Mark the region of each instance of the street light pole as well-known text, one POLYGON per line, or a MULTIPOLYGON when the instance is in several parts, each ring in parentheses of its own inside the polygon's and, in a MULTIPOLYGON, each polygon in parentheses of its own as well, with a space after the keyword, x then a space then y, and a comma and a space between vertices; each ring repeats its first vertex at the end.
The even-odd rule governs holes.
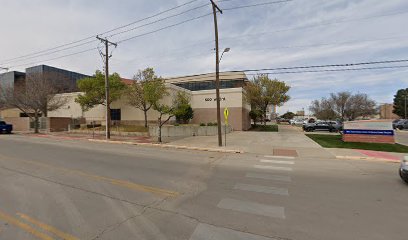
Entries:
POLYGON ((217 6, 213 0, 210 0, 212 4, 213 13, 214 17, 215 39, 216 62, 216 82, 215 80, 216 94, 217 113, 217 117, 218 137, 218 143, 219 147, 222 147, 222 136, 221 123, 220 96, 220 92, 219 87, 220 89, 219 70, 219 64, 220 60, 219 55, 219 43, 218 34, 217 13, 217 9, 222 15, 222 10, 217 6))

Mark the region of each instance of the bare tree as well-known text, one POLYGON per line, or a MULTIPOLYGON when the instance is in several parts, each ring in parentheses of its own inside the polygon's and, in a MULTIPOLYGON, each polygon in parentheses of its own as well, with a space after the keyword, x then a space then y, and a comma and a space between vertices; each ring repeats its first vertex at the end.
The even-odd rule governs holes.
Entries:
POLYGON ((351 99, 352 95, 350 92, 344 91, 346 92, 331 93, 330 96, 329 100, 331 103, 333 107, 333 110, 339 115, 342 120, 344 120, 347 118, 347 114, 351 107, 351 99))
POLYGON ((309 109, 313 114, 316 118, 320 119, 331 120, 338 118, 338 116, 336 112, 332 109, 334 108, 332 103, 329 99, 323 98, 319 101, 320 100, 314 100, 309 108, 309 109))
POLYGON ((353 94, 349 92, 341 92, 337 93, 331 93, 329 98, 322 98, 320 101, 316 100, 311 103, 310 110, 317 118, 330 120, 340 118, 344 121, 347 120, 353 120, 359 117, 367 117, 376 113, 377 111, 376 105, 375 101, 369 98, 367 94, 357 93, 358 94, 353 94))
POLYGON ((39 132, 39 117, 43 116, 47 116, 48 111, 53 111, 58 109, 67 103, 67 99, 56 95, 61 91, 53 82, 39 74, 30 74, 26 79, 25 88, 14 88, 14 86, 9 86, 2 89, 0 99, 3 99, 5 106, 9 108, 16 108, 28 116, 34 121, 35 134, 39 132))

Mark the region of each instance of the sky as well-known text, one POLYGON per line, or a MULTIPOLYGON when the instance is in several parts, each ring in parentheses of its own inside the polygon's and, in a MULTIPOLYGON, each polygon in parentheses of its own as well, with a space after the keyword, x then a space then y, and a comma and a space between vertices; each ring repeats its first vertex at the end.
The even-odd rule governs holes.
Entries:
MULTIPOLYGON (((8 67, 12 70, 23 71, 27 67, 43 64, 88 74, 92 74, 104 65, 98 50, 104 48, 95 37, 98 33, 119 45, 111 48, 110 71, 119 73, 123 78, 131 78, 140 69, 153 66, 158 76, 169 77, 215 72, 214 27, 209 0, 116 0, 0 0, 0 21, 1 25, 0 46, 0 67, 8 67), (101 34, 124 25, 130 25, 106 34, 101 34), (180 5, 174 10, 158 15, 157 14, 180 5)), ((220 49, 231 48, 223 57, 220 65, 221 71, 351 63, 391 60, 408 59, 408 35, 406 28, 408 21, 408 0, 295 0, 291 1, 263 0, 217 0, 217 4, 225 11, 218 15, 220 49), (241 8, 236 7, 259 4, 251 7, 241 8)), ((312 100, 328 96, 332 92, 346 91, 366 93, 379 104, 392 102, 393 96, 398 89, 405 88, 408 82, 408 67, 392 69, 309 73, 272 74, 268 76, 285 82, 292 87, 289 93, 291 100, 278 109, 279 113, 290 111, 307 110, 312 100)), ((383 66, 408 66, 407 62, 383 66)), ((248 73, 248 78, 254 77, 248 73)))

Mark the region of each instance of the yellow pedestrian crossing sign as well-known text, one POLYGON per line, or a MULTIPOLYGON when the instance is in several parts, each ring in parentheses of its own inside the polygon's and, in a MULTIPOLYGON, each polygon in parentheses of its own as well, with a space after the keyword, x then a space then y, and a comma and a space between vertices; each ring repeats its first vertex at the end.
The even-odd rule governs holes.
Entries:
POLYGON ((228 125, 228 122, 229 112, 228 108, 225 108, 224 111, 225 124, 228 125))

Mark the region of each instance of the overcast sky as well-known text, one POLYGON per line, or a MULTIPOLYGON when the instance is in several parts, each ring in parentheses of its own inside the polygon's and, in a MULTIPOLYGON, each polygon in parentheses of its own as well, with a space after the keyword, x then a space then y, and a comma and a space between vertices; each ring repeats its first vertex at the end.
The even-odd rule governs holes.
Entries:
MULTIPOLYGON (((290 2, 264 5, 256 7, 227 10, 219 16, 220 42, 221 48, 230 47, 231 51, 224 55, 221 64, 221 71, 234 70, 361 62, 402 59, 408 59, 408 0, 295 0, 290 2)), ((0 21, 1 25, 0 46, 0 66, 9 67, 13 70, 24 71, 25 67, 44 64, 88 74, 92 74, 97 69, 102 69, 102 61, 96 49, 79 54, 75 53, 102 46, 92 36, 138 20, 191 1, 192 0, 59 0, 0 0, 0 21), (73 42, 91 36, 88 40, 26 58, 9 61, 11 59, 73 42), (80 45, 60 52, 54 51, 80 45)), ((118 41, 135 36, 139 37, 120 43, 112 53, 110 71, 119 73, 123 77, 132 78, 139 68, 153 67, 159 75, 166 77, 213 72, 215 68, 214 59, 214 43, 213 20, 211 15, 151 34, 141 35, 212 12, 210 5, 152 24, 149 23, 207 4, 210 0, 198 0, 175 10, 119 30, 108 35, 132 28, 136 29, 111 37, 111 41, 118 41)), ((292 88, 290 92, 292 99, 279 112, 307 109, 312 100, 327 96, 330 92, 347 91, 367 93, 379 103, 391 102, 396 90, 407 87, 408 79, 408 68, 339 72, 280 74, 269 76, 287 82, 292 88)), ((254 4, 271 2, 274 0, 226 0, 218 1, 221 8, 225 9, 254 4)), ((393 65, 408 65, 407 62, 393 65)))

